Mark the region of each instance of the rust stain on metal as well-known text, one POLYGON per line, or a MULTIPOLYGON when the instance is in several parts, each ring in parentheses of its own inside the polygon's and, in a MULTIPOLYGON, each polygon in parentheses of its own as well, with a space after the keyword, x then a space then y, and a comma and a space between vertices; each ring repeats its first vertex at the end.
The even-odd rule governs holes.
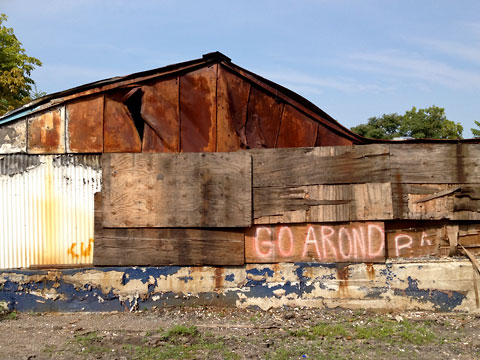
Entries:
POLYGON ((69 152, 90 153, 103 152, 103 106, 104 104, 103 95, 93 97, 80 99, 66 105, 67 118, 67 148, 69 152))
POLYGON ((219 70, 217 96, 217 151, 221 152, 234 151, 246 148, 247 143, 245 127, 247 116, 247 109, 249 94, 251 86, 249 83, 220 67, 219 70))
POLYGON ((216 70, 218 65, 213 65, 200 70, 189 73, 181 77, 180 84, 180 143, 182 152, 214 152, 216 149, 216 70))
POLYGON ((63 113, 64 113, 64 108, 60 107, 38 115, 29 119, 28 122, 28 142, 27 149, 28 153, 37 154, 57 154, 65 152, 65 136, 64 129, 65 125, 63 113))
POLYGON ((342 265, 338 264, 337 267, 338 290, 338 296, 342 298, 347 297, 349 296, 349 292, 348 288, 349 284, 349 272, 348 265, 342 265))
POLYGON ((223 288, 224 278, 224 273, 225 269, 221 267, 216 267, 214 271, 214 278, 215 286, 215 290, 219 291, 223 288))
POLYGON ((316 141, 315 146, 342 146, 353 145, 353 141, 345 137, 340 134, 338 134, 327 128, 323 124, 319 124, 317 132, 316 141))
POLYGON ((143 95, 141 109, 141 115, 148 126, 145 127, 145 133, 143 141, 143 152, 178 152, 180 143, 180 129, 178 105, 179 105, 179 82, 178 78, 161 81, 151 85, 142 87, 143 95))
POLYGON ((375 280, 375 270, 373 264, 374 263, 366 263, 366 269, 367 275, 370 281, 371 280, 375 280))
POLYGON ((141 144, 140 137, 136 128, 133 120, 126 106, 120 100, 123 94, 119 94, 116 96, 111 96, 105 97, 104 124, 104 152, 141 152, 141 144))
POLYGON ((26 138, 27 130, 26 120, 25 119, 19 120, 13 122, 0 125, 0 154, 19 153, 26 152, 26 138))
POLYGON ((274 148, 280 125, 283 103, 254 87, 252 87, 250 94, 247 112, 246 130, 247 144, 248 148, 274 148))
POLYGON ((276 146, 277 148, 296 147, 311 147, 315 146, 318 123, 314 122, 311 118, 305 115, 289 105, 285 105, 282 115, 281 123, 276 146))

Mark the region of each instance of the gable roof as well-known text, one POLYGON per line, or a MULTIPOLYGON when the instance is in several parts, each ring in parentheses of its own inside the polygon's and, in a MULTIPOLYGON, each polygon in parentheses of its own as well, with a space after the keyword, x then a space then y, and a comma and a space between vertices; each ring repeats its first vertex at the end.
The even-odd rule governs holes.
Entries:
POLYGON ((110 78, 86 84, 59 92, 53 93, 37 99, 0 117, 0 124, 7 123, 23 117, 37 113, 71 100, 112 90, 116 88, 132 86, 149 80, 185 74, 213 64, 220 64, 222 68, 240 77, 254 86, 282 101, 291 105, 325 127, 357 144, 364 143, 368 140, 350 131, 317 106, 298 94, 274 82, 264 78, 231 62, 230 58, 219 52, 206 53, 201 58, 154 69, 135 73, 129 75, 110 78))

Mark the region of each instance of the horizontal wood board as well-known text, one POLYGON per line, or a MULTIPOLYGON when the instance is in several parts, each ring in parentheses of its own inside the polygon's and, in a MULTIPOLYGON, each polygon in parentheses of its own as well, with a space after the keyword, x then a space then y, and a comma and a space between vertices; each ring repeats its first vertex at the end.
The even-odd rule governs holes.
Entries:
POLYGON ((256 224, 269 223, 332 222, 367 220, 387 220, 393 218, 393 210, 390 183, 368 183, 366 184, 331 185, 317 185, 293 187, 276 187, 254 188, 254 216, 256 224))
POLYGON ((245 255, 247 263, 305 262, 319 262, 323 263, 346 262, 352 263, 359 262, 385 262, 385 251, 384 224, 380 222, 370 222, 368 223, 328 224, 303 224, 281 225, 258 225, 247 229, 245 240, 245 255))
POLYGON ((480 146, 477 144, 390 144, 391 168, 392 182, 401 183, 436 184, 480 183, 480 146))
POLYGON ((95 245, 94 247, 93 262, 95 266, 149 266, 172 265, 244 265, 244 234, 242 229, 203 229, 153 228, 103 228, 102 193, 96 193, 94 200, 95 211, 94 228, 95 245))
POLYGON ((244 152, 231 153, 145 154, 102 154, 103 192, 103 226, 114 228, 151 227, 243 227, 251 225, 251 156, 244 152))
POLYGON ((244 265, 244 235, 242 231, 229 230, 160 228, 118 228, 114 229, 104 228, 102 239, 95 239, 94 266, 150 266, 173 265, 244 265))
POLYGON ((253 158, 253 188, 272 187, 289 187, 324 184, 382 183, 390 183, 390 158, 388 145, 377 144, 366 146, 351 146, 304 148, 274 149, 250 150, 253 158))

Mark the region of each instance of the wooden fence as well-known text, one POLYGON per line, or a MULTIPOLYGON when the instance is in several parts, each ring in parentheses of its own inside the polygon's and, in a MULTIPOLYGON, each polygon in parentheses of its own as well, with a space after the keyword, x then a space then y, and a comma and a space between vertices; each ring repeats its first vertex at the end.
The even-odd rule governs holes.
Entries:
POLYGON ((305 262, 383 262, 388 258, 440 257, 462 255, 461 245, 480 254, 480 144, 395 144, 354 146, 251 150, 229 153, 192 153, 170 154, 123 153, 102 155, 103 191, 95 196, 95 233, 94 264, 98 266, 115 265, 240 265, 248 263, 305 262))

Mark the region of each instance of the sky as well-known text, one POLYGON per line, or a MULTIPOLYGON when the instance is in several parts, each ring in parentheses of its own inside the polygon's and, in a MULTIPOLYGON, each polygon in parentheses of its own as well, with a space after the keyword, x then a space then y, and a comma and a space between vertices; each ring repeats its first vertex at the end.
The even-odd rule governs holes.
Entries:
POLYGON ((349 0, 244 0, 240 1, 124 0, 47 0, 0 0, 0 12, 8 16, 7 26, 12 28, 28 54, 41 60, 44 65, 31 73, 39 90, 50 93, 115 76, 119 76, 198 58, 208 52, 219 51, 231 58, 234 63, 282 85, 302 95, 348 128, 366 122, 370 117, 393 113, 402 114, 413 107, 424 108, 434 105, 445 108, 448 119, 463 124, 465 138, 471 137, 470 128, 475 127, 474 120, 480 121, 480 1, 476 0, 349 0))

